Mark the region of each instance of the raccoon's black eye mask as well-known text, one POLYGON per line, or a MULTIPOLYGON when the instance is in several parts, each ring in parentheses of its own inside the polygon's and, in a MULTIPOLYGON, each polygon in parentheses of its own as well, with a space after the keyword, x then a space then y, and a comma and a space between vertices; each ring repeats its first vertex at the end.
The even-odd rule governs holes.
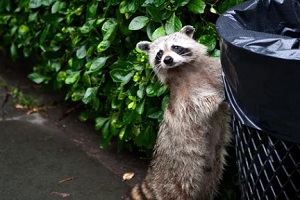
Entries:
POLYGON ((174 45, 171 47, 173 51, 180 55, 181 55, 185 54, 189 52, 189 49, 179 46, 175 45, 174 45))
POLYGON ((161 50, 159 50, 156 56, 157 61, 158 60, 162 60, 161 59, 163 55, 163 51, 161 50))

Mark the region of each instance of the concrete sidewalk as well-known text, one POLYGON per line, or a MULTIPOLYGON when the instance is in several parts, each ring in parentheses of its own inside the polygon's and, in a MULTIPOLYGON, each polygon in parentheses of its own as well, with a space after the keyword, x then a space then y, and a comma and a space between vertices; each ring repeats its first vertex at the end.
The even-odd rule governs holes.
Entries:
POLYGON ((94 161, 90 158, 81 150, 65 138, 62 137, 58 130, 54 130, 40 124, 37 116, 31 116, 32 119, 27 121, 16 119, 8 119, 0 122, 0 171, 0 197, 4 200, 39 200, 62 199, 65 195, 66 199, 91 200, 101 199, 105 200, 114 199, 121 199, 128 189, 128 185, 123 182, 114 174, 101 164, 94 161))
POLYGON ((147 163, 131 153, 126 152, 118 153, 114 146, 103 150, 99 146, 100 135, 94 129, 93 124, 83 123, 78 120, 78 113, 70 112, 74 107, 68 107, 64 100, 64 95, 60 95, 55 92, 41 89, 26 78, 30 70, 25 62, 14 63, 0 54, 0 200, 40 200, 57 199, 92 200, 116 200, 121 199, 130 187, 141 180, 147 169, 147 163), (7 87, 15 87, 26 94, 36 99, 40 105, 51 105, 49 108, 29 115, 26 110, 16 108, 13 95, 11 95, 7 87), (122 182, 122 175, 127 172, 135 172, 134 178, 128 182, 122 182))

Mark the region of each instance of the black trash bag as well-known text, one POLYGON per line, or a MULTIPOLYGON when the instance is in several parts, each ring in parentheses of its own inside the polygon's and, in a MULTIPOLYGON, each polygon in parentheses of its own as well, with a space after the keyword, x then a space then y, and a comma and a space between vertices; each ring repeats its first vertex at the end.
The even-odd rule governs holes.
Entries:
POLYGON ((241 4, 225 12, 218 20, 216 26, 221 42, 221 60, 224 74, 223 75, 227 97, 235 116, 245 125, 267 133, 281 139, 300 144, 300 0, 252 0, 241 4))

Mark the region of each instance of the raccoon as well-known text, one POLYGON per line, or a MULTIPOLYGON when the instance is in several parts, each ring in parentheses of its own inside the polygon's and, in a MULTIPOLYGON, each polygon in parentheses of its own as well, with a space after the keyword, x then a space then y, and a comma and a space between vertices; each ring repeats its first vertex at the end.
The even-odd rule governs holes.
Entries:
POLYGON ((219 59, 213 58, 208 56, 206 47, 200 44, 193 39, 193 35, 195 30, 192 26, 185 26, 178 32, 159 38, 152 42, 144 41, 138 43, 136 47, 146 52, 149 54, 149 61, 155 73, 163 84, 166 84, 170 90, 170 101, 164 113, 164 116, 160 126, 152 160, 146 176, 143 182, 133 187, 131 191, 125 199, 128 200, 210 200, 214 197, 221 179, 223 168, 225 163, 226 147, 230 140, 230 135, 229 122, 230 118, 228 106, 224 99, 223 83, 221 77, 221 69, 219 59))

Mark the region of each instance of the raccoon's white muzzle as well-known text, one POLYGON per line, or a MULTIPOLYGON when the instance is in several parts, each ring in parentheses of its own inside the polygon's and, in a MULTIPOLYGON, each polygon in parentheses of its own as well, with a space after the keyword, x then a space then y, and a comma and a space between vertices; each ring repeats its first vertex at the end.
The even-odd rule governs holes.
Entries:
POLYGON ((179 55, 174 52, 169 52, 169 53, 164 55, 161 60, 161 64, 162 68, 173 68, 178 66, 182 64, 183 63, 184 63, 185 58, 179 55))

